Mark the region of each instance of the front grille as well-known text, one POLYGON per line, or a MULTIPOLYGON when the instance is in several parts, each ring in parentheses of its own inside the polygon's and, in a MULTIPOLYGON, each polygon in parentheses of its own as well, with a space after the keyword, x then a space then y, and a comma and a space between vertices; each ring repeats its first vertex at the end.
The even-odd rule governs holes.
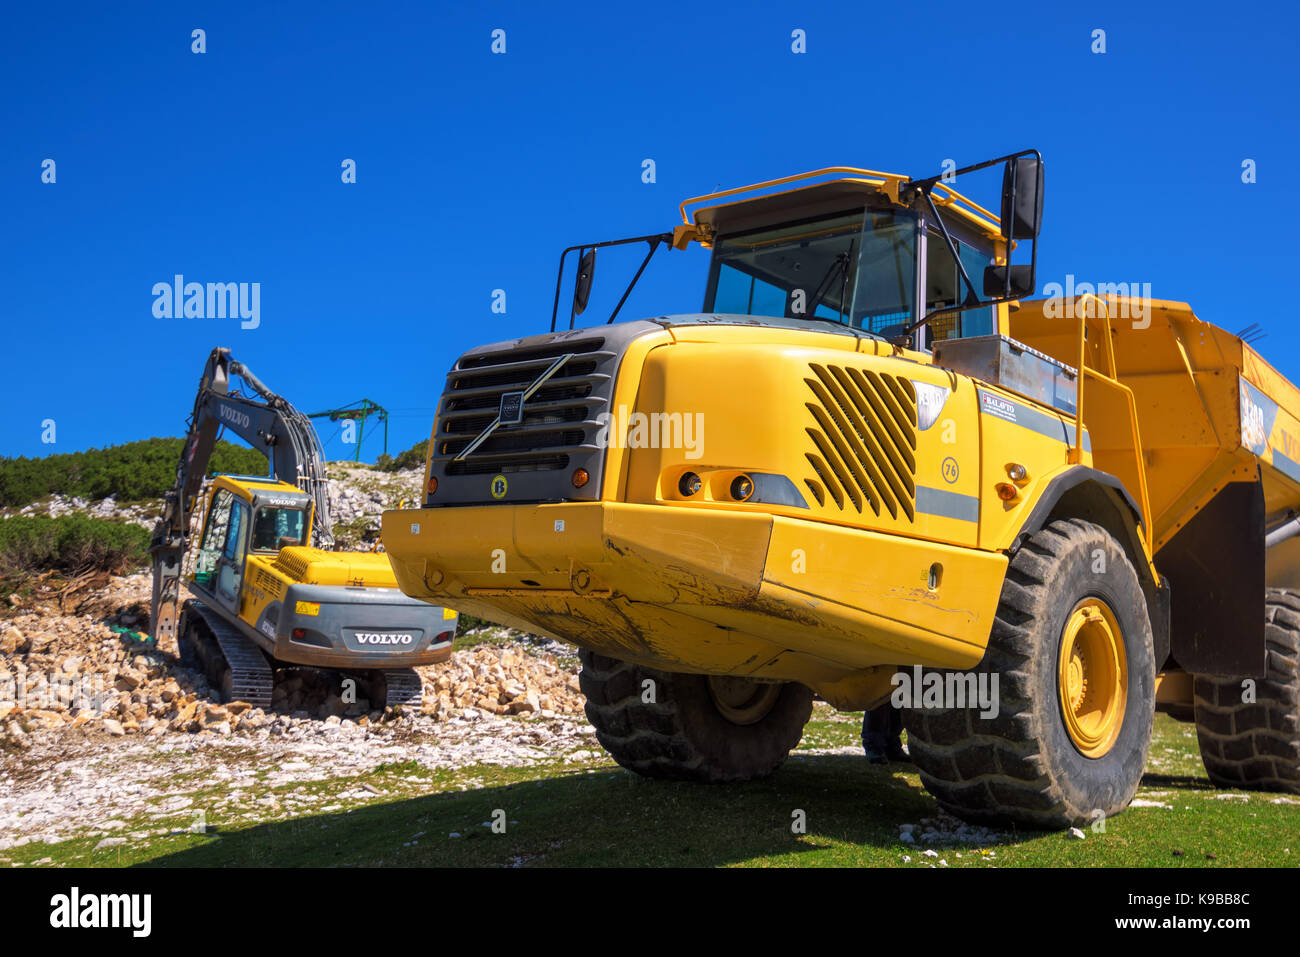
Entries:
POLYGON ((450 373, 443 394, 433 455, 435 474, 457 476, 557 471, 569 467, 575 454, 597 450, 596 435, 602 425, 597 417, 608 408, 617 352, 605 348, 603 336, 584 339, 567 339, 541 345, 467 354, 450 373), (524 391, 560 357, 572 355, 524 404, 519 423, 500 426, 463 461, 455 458, 498 418, 503 394, 524 391))
POLYGON ((914 521, 917 417, 915 389, 910 380, 864 368, 812 363, 805 382, 814 398, 806 403, 812 422, 805 430, 813 445, 805 455, 813 474, 804 481, 821 507, 831 503, 842 511, 851 507, 861 514, 866 505, 879 517, 884 510, 893 518, 914 521))

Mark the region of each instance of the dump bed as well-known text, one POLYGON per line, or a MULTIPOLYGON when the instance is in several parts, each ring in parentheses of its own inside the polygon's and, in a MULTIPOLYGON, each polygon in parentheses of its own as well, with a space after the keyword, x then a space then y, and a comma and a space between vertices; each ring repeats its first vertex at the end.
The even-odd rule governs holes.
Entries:
MULTIPOLYGON (((1054 304, 1051 300, 1026 302, 1011 314, 1011 336, 1074 367, 1080 366, 1078 315, 1088 309, 1100 315, 1084 318, 1089 330, 1083 358, 1089 368, 1111 374, 1132 391, 1135 400, 1151 501, 1155 545, 1158 550, 1226 480, 1252 477, 1255 464, 1260 464, 1268 519, 1275 520, 1300 507, 1300 391, 1238 337, 1198 318, 1186 303, 1111 298, 1092 302, 1084 298, 1054 304), (1112 370, 1101 322, 1109 318, 1115 364, 1112 370)), ((1125 394, 1089 379, 1084 389, 1083 418, 1091 431, 1095 466, 1125 478, 1131 490, 1138 486, 1125 394)))
MULTIPOLYGON (((1174 579, 1175 631, 1198 630, 1196 619, 1210 613, 1212 604, 1229 605, 1226 592, 1255 593, 1262 603, 1263 585, 1300 586, 1300 536, 1265 551, 1263 532, 1300 510, 1300 391, 1240 338, 1198 318, 1187 303, 1086 296, 1073 299, 1024 302, 1010 312, 1010 336, 1076 368, 1082 367, 1080 414, 1091 435, 1094 467, 1118 476, 1149 513, 1150 542, 1158 570, 1174 579)), ((1202 623, 1199 628, 1206 649, 1210 648, 1212 626, 1202 623)))

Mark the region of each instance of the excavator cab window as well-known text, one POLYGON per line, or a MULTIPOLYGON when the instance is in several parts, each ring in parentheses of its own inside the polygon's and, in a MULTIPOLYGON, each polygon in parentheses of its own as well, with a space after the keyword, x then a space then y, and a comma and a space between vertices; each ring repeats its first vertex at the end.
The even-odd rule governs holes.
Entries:
POLYGON ((195 567, 195 582, 209 588, 219 558, 224 550, 229 529, 231 511, 234 500, 233 494, 228 489, 218 489, 214 495, 210 505, 195 567))
POLYGON ((304 510, 295 508, 262 507, 257 510, 253 525, 251 548, 253 552, 275 552, 284 547, 303 545, 306 527, 304 510))
POLYGON ((217 583, 216 590, 219 597, 233 608, 237 610, 242 580, 244 559, 248 538, 249 506, 244 502, 235 498, 231 509, 228 531, 225 543, 217 564, 217 583))
POLYGON ((233 608, 237 608, 242 580, 244 559, 248 538, 249 506, 227 489, 218 489, 213 496, 195 568, 195 583, 215 592, 218 598, 233 608))

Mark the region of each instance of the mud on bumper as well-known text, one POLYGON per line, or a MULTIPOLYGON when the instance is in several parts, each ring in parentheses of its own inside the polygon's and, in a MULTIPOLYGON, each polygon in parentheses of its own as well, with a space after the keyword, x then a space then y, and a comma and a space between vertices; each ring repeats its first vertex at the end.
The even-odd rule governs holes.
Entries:
POLYGON ((966 669, 979 661, 986 645, 1007 560, 1004 555, 749 511, 595 502, 540 505, 459 507, 385 512, 383 538, 400 586, 406 594, 616 657, 668 670, 800 680, 818 687, 867 669, 906 664, 966 669), (928 573, 936 561, 945 567, 940 589, 927 588, 928 573))

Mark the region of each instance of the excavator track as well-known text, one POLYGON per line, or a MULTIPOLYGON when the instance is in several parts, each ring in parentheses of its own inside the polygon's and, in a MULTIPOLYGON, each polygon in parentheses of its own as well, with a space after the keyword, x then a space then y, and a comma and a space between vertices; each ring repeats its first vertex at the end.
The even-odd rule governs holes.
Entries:
POLYGON ((207 668, 209 677, 219 681, 222 694, 226 701, 243 701, 255 707, 267 709, 271 708, 274 674, 271 664, 261 650, 199 601, 190 601, 187 609, 203 621, 211 643, 197 645, 198 656, 207 668))
POLYGON ((422 699, 422 683, 419 675, 412 667, 403 669, 388 669, 383 671, 386 691, 385 707, 390 708, 400 707, 410 710, 419 710, 422 699))

